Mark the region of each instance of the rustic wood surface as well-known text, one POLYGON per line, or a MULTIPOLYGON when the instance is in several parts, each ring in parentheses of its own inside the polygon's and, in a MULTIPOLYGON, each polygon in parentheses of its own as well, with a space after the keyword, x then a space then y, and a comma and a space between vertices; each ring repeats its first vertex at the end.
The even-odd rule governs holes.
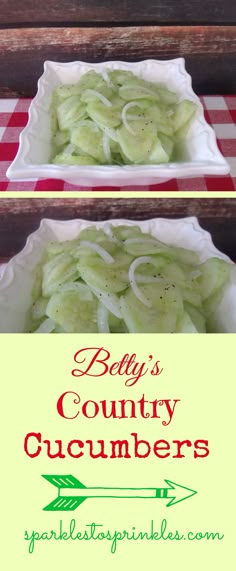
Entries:
POLYGON ((198 216, 201 226, 211 233, 215 246, 236 261, 236 199, 210 199, 158 198, 132 198, 128 199, 118 198, 69 198, 41 199, 33 198, 25 199, 4 198, 0 199, 0 261, 6 261, 22 249, 29 234, 37 229, 42 218, 48 218, 60 220, 67 220, 75 218, 83 218, 89 220, 102 220, 120 218, 143 220, 156 217, 179 218, 189 216, 198 216))
POLYGON ((136 0, 121 0, 117 2, 110 0, 56 0, 50 0, 38 2, 31 0, 0 0, 0 21, 2 25, 8 25, 33 24, 38 25, 46 22, 52 25, 56 23, 78 24, 121 23, 148 23, 152 24, 169 23, 229 23, 236 22, 236 3, 232 0, 208 0, 204 2, 200 0, 183 0, 179 3, 175 0, 136 0))
POLYGON ((193 88, 199 94, 224 94, 236 92, 236 26, 217 26, 154 26, 75 28, 34 28, 4 29, 0 30, 0 96, 4 97, 19 96, 30 97, 35 95, 37 87, 37 81, 43 70, 43 62, 47 59, 62 61, 83 60, 93 62, 107 61, 111 59, 124 59, 128 61, 135 61, 148 58, 165 59, 182 56, 186 57, 186 66, 193 79, 193 88))

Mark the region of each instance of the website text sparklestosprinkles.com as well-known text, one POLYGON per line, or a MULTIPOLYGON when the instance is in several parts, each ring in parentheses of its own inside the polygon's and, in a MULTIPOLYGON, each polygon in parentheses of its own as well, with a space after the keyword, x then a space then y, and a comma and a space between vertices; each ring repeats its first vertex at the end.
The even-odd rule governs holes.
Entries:
POLYGON ((85 525, 83 530, 80 530, 75 519, 71 519, 69 523, 64 524, 62 520, 58 521, 58 530, 42 531, 38 531, 32 530, 31 532, 25 531, 24 538, 28 543, 28 551, 31 555, 35 550, 35 544, 40 541, 109 541, 110 552, 114 554, 116 553, 119 542, 125 541, 181 541, 186 540, 191 541, 212 540, 221 541, 225 535, 219 532, 193 530, 183 531, 170 531, 168 528, 168 523, 166 519, 162 519, 159 524, 155 524, 154 520, 151 520, 149 524, 145 530, 138 530, 134 525, 128 530, 104 530, 103 524, 93 522, 85 525))

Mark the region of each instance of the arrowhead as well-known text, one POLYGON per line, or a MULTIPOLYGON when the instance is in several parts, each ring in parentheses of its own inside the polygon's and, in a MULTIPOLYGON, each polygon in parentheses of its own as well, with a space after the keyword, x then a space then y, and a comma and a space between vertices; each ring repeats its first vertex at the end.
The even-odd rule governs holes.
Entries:
POLYGON ((197 494, 197 491, 191 489, 173 482, 165 479, 165 481, 167 484, 170 491, 168 493, 168 499, 171 499, 170 500, 167 505, 167 507, 168 507, 189 498, 194 495, 197 494))

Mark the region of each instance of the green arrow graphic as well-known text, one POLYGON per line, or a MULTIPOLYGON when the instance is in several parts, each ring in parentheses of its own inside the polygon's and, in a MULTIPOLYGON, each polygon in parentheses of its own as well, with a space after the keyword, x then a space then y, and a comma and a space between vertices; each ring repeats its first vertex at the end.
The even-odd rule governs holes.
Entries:
POLYGON ((197 492, 187 487, 165 479, 167 487, 155 488, 129 488, 107 487, 87 487, 72 475, 41 475, 58 489, 58 496, 49 504, 43 509, 47 511, 72 511, 78 508, 82 502, 89 498, 139 498, 145 499, 152 498, 168 500, 167 507, 178 503, 196 494, 197 492))

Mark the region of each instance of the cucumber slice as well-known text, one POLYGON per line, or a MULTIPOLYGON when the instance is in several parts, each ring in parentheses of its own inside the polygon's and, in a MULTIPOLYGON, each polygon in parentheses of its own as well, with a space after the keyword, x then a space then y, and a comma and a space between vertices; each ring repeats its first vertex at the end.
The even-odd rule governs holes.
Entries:
POLYGON ((109 128, 115 128, 121 124, 121 111, 119 107, 112 105, 112 107, 108 107, 98 100, 97 100, 92 102, 87 105, 87 112, 89 116, 94 122, 102 125, 109 128))
POLYGON ((77 261, 74 260, 72 256, 63 253, 54 257, 49 261, 43 265, 42 287, 42 291, 43 297, 47 297, 51 296, 55 292, 56 292, 59 285, 64 283, 67 281, 73 281, 79 278, 79 274, 77 266, 77 261))
POLYGON ((177 98, 178 100, 176 93, 171 91, 166 88, 161 86, 157 86, 157 91, 161 101, 162 102, 166 104, 171 105, 177 103, 177 98))
POLYGON ((154 125, 149 122, 147 126, 144 121, 132 121, 132 129, 135 134, 130 133, 125 126, 122 126, 117 129, 117 133, 118 141, 120 145, 121 149, 126 157, 133 163, 137 164, 141 163, 145 163, 151 151, 156 139, 156 130, 154 125))
POLYGON ((97 302, 95 298, 91 301, 85 301, 79 292, 71 291, 67 292, 54 293, 50 299, 46 309, 46 315, 52 319, 68 333, 95 333, 98 331, 97 326, 97 302))
POLYGON ((135 78, 134 74, 130 71, 122 70, 109 70, 108 73, 108 75, 111 81, 114 85, 120 86, 124 84, 127 80, 131 80, 131 81, 135 78))
POLYGON ((139 83, 137 82, 128 82, 123 85, 123 86, 119 88, 119 96, 126 101, 130 101, 142 99, 147 99, 151 101, 159 101, 159 96, 157 92, 152 88, 148 86, 139 85, 139 83))
POLYGON ((159 138, 157 138, 155 143, 148 157, 147 162, 151 164, 156 164, 167 163, 171 160, 170 159, 173 149, 173 141, 167 137, 166 137, 160 133, 159 134, 159 138))
POLYGON ((230 272, 230 264, 227 262, 219 258, 214 257, 209 259, 198 267, 201 272, 201 276, 197 280, 201 289, 202 295, 203 300, 207 300, 209 297, 219 293, 222 291, 229 278, 230 272))
POLYGON ((80 100, 81 98, 81 102, 88 104, 91 103, 95 103, 99 101, 101 102, 102 101, 107 103, 107 104, 109 108, 109 100, 113 93, 113 90, 106 85, 108 84, 103 83, 102 85, 99 81, 95 89, 85 89, 81 95, 80 100))
POLYGON ((73 126, 73 124, 86 116, 86 106, 81 102, 81 98, 77 95, 73 95, 66 99, 60 104, 57 107, 57 116, 59 128, 61 131, 69 129, 73 126))
POLYGON ((95 242, 99 243, 107 239, 107 236, 104 231, 93 226, 92 226, 85 228, 80 232, 78 242, 83 241, 88 241, 95 242))
POLYGON ((180 288, 181 290, 182 297, 184 302, 188 302, 189 303, 195 307, 200 308, 202 304, 202 298, 200 290, 197 290, 197 289, 187 285, 184 288, 184 286, 180 288))
POLYGON ((173 152, 174 146, 174 142, 170 137, 165 134, 161 132, 159 134, 159 138, 161 142, 162 146, 167 154, 169 158, 170 161, 173 152))
POLYGON ((55 156, 52 162, 54 164, 58 164, 60 165, 65 164, 73 166, 80 165, 85 165, 83 166, 90 165, 98 165, 99 163, 92 157, 88 155, 74 155, 61 153, 55 156))
POLYGON ((73 128, 71 132, 71 142, 77 146, 90 156, 100 163, 106 163, 106 158, 103 147, 103 134, 94 122, 87 120, 73 128))
POLYGON ((33 321, 37 321, 43 319, 45 315, 46 309, 49 299, 50 298, 40 297, 32 304, 31 311, 31 317, 33 321))
POLYGON ((53 95, 53 103, 57 105, 58 105, 68 98, 75 95, 78 96, 81 94, 81 87, 77 84, 67 84, 65 85, 60 85, 54 90, 53 95))
POLYGON ((46 318, 38 327, 33 333, 53 333, 53 332, 55 328, 55 322, 50 318, 46 318))
POLYGON ((113 333, 127 333, 128 331, 126 326, 123 320, 118 318, 111 313, 110 312, 108 318, 109 322, 110 332, 113 333))
POLYGON ((111 264, 104 264, 104 261, 98 258, 98 256, 81 256, 78 265, 79 272, 83 280, 89 285, 108 293, 117 293, 125 290, 128 285, 128 269, 132 258, 126 254, 117 254, 115 263, 111 264))
POLYGON ((66 145, 70 142, 70 131, 68 130, 64 130, 66 131, 57 131, 53 139, 53 145, 56 149, 60 149, 60 148, 65 146, 66 145))
POLYGON ((182 129, 190 120, 191 119, 192 120, 196 113, 197 109, 197 108, 196 104, 189 100, 183 100, 177 105, 176 105, 174 114, 172 118, 172 122, 175 133, 176 132, 180 129, 182 129))
POLYGON ((166 263, 162 267, 160 271, 163 278, 169 282, 169 283, 174 284, 178 287, 181 293, 184 302, 186 301, 197 307, 201 307, 202 299, 198 283, 194 282, 191 277, 191 272, 184 272, 182 268, 178 264, 166 259, 166 263))
POLYGON ((79 87, 81 94, 84 90, 89 89, 96 89, 98 83, 102 81, 102 76, 93 70, 92 70, 82 75, 78 83, 78 87, 79 87))
POLYGON ((207 298, 207 299, 203 301, 203 307, 207 322, 207 330, 210 332, 217 332, 216 328, 215 330, 216 324, 215 313, 218 305, 219 305, 222 299, 224 291, 224 287, 218 290, 207 298))
POLYGON ((184 314, 182 318, 179 321, 177 325, 177 329, 176 332, 179 333, 198 333, 198 331, 192 320, 190 316, 187 312, 184 312, 184 314))
POLYGON ((72 255, 73 255, 74 248, 79 245, 80 241, 79 239, 75 239, 73 240, 66 240, 61 242, 57 242, 53 241, 48 243, 46 250, 47 255, 50 257, 57 255, 57 254, 66 253, 66 252, 72 255))
POLYGON ((171 254, 177 263, 191 266, 193 265, 197 265, 199 262, 199 256, 197 252, 187 249, 179 247, 171 246, 169 248, 171 254))
POLYGON ((170 249, 161 242, 148 234, 142 234, 132 237, 131 237, 124 241, 123 247, 125 251, 132 255, 137 256, 147 255, 152 254, 161 254, 165 255, 166 254, 169 258, 169 251, 170 249))
POLYGON ((176 328, 177 319, 179 319, 183 313, 183 305, 180 293, 177 288, 173 287, 168 283, 160 284, 140 286, 140 289, 147 300, 152 302, 152 307, 146 307, 143 303, 139 301, 130 288, 127 291, 120 299, 120 307, 123 318, 130 333, 171 333, 175 332, 176 328))
POLYGON ((206 333, 206 319, 203 314, 203 308, 197 308, 190 304, 185 302, 184 307, 186 311, 190 317, 196 328, 199 333, 206 333))

